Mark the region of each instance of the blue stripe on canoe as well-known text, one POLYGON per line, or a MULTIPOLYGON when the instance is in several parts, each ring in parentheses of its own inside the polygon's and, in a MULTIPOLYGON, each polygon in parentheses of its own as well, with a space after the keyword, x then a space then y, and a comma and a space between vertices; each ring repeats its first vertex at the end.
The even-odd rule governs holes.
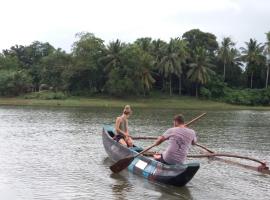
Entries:
POLYGON ((137 158, 136 157, 128 167, 128 170, 132 172, 134 171, 134 167, 136 163, 137 163, 139 159, 137 158))
MULTIPOLYGON (((149 165, 148 163, 144 170, 141 170, 142 172, 143 177, 148 179, 149 175, 152 175, 156 169, 157 163, 158 162, 152 161, 151 162, 149 165)), ((135 168, 134 170, 136 163, 140 160, 139 158, 135 158, 132 162, 128 167, 128 170, 132 172, 134 172, 135 168)))
POLYGON ((147 177, 148 179, 149 175, 153 174, 156 168, 157 163, 155 162, 150 161, 152 162, 146 166, 146 167, 143 171, 143 175, 146 179, 147 177))

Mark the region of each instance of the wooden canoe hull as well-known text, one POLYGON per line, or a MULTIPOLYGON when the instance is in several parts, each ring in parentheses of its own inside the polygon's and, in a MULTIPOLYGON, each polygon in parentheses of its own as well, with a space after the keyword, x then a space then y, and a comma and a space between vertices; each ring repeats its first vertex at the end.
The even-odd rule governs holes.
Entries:
MULTIPOLYGON (((197 162, 179 165, 166 165, 148 157, 143 156, 139 156, 134 159, 132 163, 128 166, 128 170, 133 173, 141 176, 151 181, 154 181, 170 185, 179 186, 183 186, 187 184, 191 180, 198 170, 201 165, 197 162)), ((131 149, 124 146, 112 139, 113 134, 114 136, 114 131, 112 126, 104 126, 103 129, 102 138, 104 147, 110 159, 116 162, 119 160, 129 156, 133 156, 138 154, 137 152, 131 149)))

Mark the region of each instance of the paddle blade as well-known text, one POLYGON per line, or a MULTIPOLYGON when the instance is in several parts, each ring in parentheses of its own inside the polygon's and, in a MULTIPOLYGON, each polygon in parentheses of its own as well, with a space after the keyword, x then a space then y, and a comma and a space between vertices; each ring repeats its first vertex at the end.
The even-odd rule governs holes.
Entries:
POLYGON ((134 157, 129 157, 122 159, 118 161, 114 164, 111 166, 110 167, 111 171, 115 173, 118 173, 124 169, 128 167, 128 166, 134 159, 134 157))

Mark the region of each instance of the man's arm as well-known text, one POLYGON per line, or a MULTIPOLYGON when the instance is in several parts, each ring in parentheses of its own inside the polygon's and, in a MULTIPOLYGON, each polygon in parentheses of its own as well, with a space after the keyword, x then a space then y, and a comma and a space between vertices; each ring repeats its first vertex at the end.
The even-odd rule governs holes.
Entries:
POLYGON ((156 146, 160 145, 160 144, 166 140, 164 136, 159 136, 155 142, 156 146))
POLYGON ((156 146, 160 145, 160 144, 166 140, 168 140, 171 134, 171 129, 168 129, 163 135, 159 136, 155 142, 156 146))
POLYGON ((196 145, 197 141, 197 139, 196 134, 193 139, 191 144, 194 145, 196 145))

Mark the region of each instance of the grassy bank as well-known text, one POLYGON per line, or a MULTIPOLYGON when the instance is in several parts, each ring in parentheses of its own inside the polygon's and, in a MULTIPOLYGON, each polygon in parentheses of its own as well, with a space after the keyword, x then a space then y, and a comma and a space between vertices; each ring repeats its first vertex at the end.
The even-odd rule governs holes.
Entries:
POLYGON ((213 110, 270 110, 270 106, 265 107, 261 106, 247 106, 233 105, 225 103, 206 100, 202 100, 190 97, 186 97, 158 98, 135 98, 121 99, 104 97, 86 98, 70 97, 64 100, 47 100, 35 99, 13 98, 0 98, 0 105, 27 106, 52 106, 75 107, 123 107, 123 105, 128 104, 132 105, 132 107, 143 108, 167 108, 190 109, 213 110))

